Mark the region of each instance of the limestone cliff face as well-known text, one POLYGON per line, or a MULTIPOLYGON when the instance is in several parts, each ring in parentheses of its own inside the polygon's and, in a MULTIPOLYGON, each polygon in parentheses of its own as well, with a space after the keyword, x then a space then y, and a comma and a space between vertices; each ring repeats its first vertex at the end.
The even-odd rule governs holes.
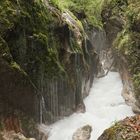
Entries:
POLYGON ((139 75, 140 71, 139 66, 140 66, 139 59, 139 45, 140 47, 139 36, 140 32, 139 31, 139 24, 138 26, 139 20, 139 15, 138 17, 139 9, 139 1, 134 1, 128 0, 124 1, 118 0, 114 0, 116 1, 106 1, 104 4, 102 12, 102 16, 107 37, 108 43, 108 47, 110 48, 112 52, 112 56, 114 57, 114 61, 115 67, 119 69, 122 79, 124 86, 122 94, 127 102, 128 104, 132 106, 135 112, 139 112, 140 107, 139 103, 140 103, 139 97, 140 93, 139 89, 140 85, 139 80, 140 82, 139 75))
POLYGON ((21 127, 26 130, 26 135, 34 136, 36 132, 33 132, 35 123, 34 120, 38 122, 46 122, 51 123, 67 115, 69 115, 74 111, 81 109, 84 109, 83 104, 83 98, 88 95, 94 77, 98 71, 99 60, 98 55, 95 50, 99 45, 101 46, 104 44, 93 43, 92 39, 96 38, 92 35, 96 33, 98 39, 102 31, 95 29, 93 31, 90 35, 87 35, 80 21, 68 10, 61 11, 61 9, 55 5, 46 1, 37 0, 33 1, 25 1, 21 0, 17 1, 3 0, 0 3, 0 82, 0 109, 1 129, 4 129, 7 124, 4 120, 9 120, 8 118, 15 118, 21 122, 21 126, 17 123, 14 121, 9 121, 8 126, 12 124, 18 126, 19 131, 22 131, 21 127))

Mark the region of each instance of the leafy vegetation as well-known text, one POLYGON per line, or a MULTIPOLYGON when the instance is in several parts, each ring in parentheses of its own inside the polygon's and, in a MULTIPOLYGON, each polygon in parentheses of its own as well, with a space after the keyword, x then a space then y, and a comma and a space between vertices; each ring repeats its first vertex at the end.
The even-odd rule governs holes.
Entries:
MULTIPOLYGON (((14 60, 16 60, 17 63, 21 65, 24 70, 29 74, 31 73, 31 72, 27 70, 27 68, 22 65, 24 57, 26 57, 26 63, 28 63, 30 68, 35 66, 31 64, 34 60, 34 63, 38 63, 39 65, 43 63, 50 64, 50 66, 46 66, 46 72, 49 76, 55 69, 56 74, 63 69, 59 61, 58 56, 59 42, 57 37, 55 36, 54 31, 54 26, 58 24, 54 17, 49 13, 47 8, 41 1, 37 1, 32 4, 32 6, 29 2, 19 1, 14 3, 8 0, 1 2, 0 13, 0 25, 1 23, 0 30, 1 40, 6 43, 9 48, 14 60), (28 42, 32 42, 33 43, 35 47, 33 48, 28 46, 28 42), (28 48, 28 52, 26 52, 27 50, 26 49, 28 48), (40 51, 41 52, 39 54, 38 51, 40 51), (53 44, 50 42, 54 42, 53 44), (54 24, 50 24, 53 23, 54 21, 54 24), (56 40, 56 42, 53 41, 56 40)), ((18 67, 15 67, 15 62, 11 62, 11 66, 19 69, 19 65, 18 67)))
POLYGON ((117 26, 118 22, 121 22, 122 26, 121 24, 120 31, 122 32, 119 32, 114 42, 113 47, 115 47, 119 55, 123 55, 127 61, 128 67, 129 72, 131 73, 135 91, 137 99, 139 99, 140 95, 140 60, 140 16, 140 1, 138 0, 133 1, 131 0, 107 0, 109 1, 105 1, 104 8, 108 14, 106 17, 107 19, 108 17, 108 21, 111 21, 111 19, 115 18, 114 26, 117 26))
POLYGON ((53 0, 49 3, 51 3, 56 6, 63 11, 66 9, 68 9, 72 12, 73 12, 75 16, 80 19, 83 23, 84 24, 85 24, 84 21, 87 21, 88 25, 92 25, 90 26, 95 27, 102 28, 101 15, 102 0, 85 0, 87 1, 83 0, 53 0))
MULTIPOLYGON (((85 53, 81 46, 79 45, 74 33, 75 28, 74 28, 69 24, 59 17, 55 13, 51 12, 42 0, 29 1, 17 0, 19 1, 2 0, 0 3, 0 47, 3 51, 2 57, 8 62, 11 69, 16 69, 21 70, 21 72, 30 77, 32 82, 33 80, 37 86, 40 79, 38 78, 44 76, 44 79, 49 78, 59 78, 67 76, 68 70, 65 65, 63 56, 60 52, 70 50, 71 53, 77 53, 85 56, 84 53, 85 53)), ((72 0, 53 0, 49 1, 50 6, 57 8, 57 11, 61 16, 62 12, 66 12, 75 20, 82 35, 84 31, 83 26, 86 26, 86 24, 96 27, 101 27, 101 20, 99 12, 100 10, 100 5, 99 1, 95 0, 95 1, 90 0, 86 1, 86 2, 82 0, 78 1, 72 0), (84 13, 85 17, 80 18, 79 15, 84 13)), ((80 36, 79 40, 81 40, 81 45, 84 38, 83 36, 80 36)))

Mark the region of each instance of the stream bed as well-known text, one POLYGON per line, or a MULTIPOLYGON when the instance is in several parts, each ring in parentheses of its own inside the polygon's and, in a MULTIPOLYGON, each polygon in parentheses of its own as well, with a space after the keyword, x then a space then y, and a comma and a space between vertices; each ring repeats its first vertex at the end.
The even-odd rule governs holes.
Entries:
POLYGON ((123 87, 119 73, 115 72, 109 72, 108 75, 102 78, 96 79, 94 81, 92 88, 91 88, 89 96, 84 99, 85 107, 86 105, 86 112, 84 113, 75 113, 70 116, 63 119, 53 124, 48 127, 42 126, 42 127, 46 132, 50 131, 49 139, 47 140, 72 140, 73 133, 79 128, 87 124, 92 126, 92 131, 90 140, 97 140, 99 136, 103 133, 103 131, 112 125, 117 121, 123 119, 128 116, 132 116, 134 115, 130 107, 126 105, 124 100, 122 96, 121 95, 122 87, 123 87))

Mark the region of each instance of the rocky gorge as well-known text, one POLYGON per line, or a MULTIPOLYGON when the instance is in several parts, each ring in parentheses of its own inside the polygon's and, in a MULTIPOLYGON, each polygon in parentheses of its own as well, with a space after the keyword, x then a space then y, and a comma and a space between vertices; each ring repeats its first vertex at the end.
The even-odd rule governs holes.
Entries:
MULTIPOLYGON (((2 140, 10 140, 6 134, 10 133, 11 140, 14 140, 14 136, 21 140, 27 139, 25 137, 37 138, 35 140, 47 140, 48 138, 38 130, 37 125, 44 124, 47 126, 75 112, 84 113, 86 110, 84 99, 89 95, 92 85, 97 77, 102 77, 107 74, 110 70, 119 72, 122 80, 123 86, 122 95, 128 105, 132 106, 133 111, 138 114, 140 113, 140 98, 139 94, 140 80, 140 62, 140 56, 139 51, 140 47, 139 36, 139 15, 140 13, 139 0, 106 0, 102 1, 90 0, 65 0, 27 0, 1 0, 0 3, 0 129, 2 140), (107 69, 107 73, 105 74, 105 69, 107 69), (14 132, 19 136, 15 136, 14 132)), ((107 131, 98 139, 103 140, 119 140, 120 137, 115 137, 117 132, 119 136, 119 130, 113 128, 114 132, 107 131), (108 138, 105 133, 109 134, 108 138)), ((78 135, 85 137, 81 140, 90 139, 90 137, 86 136, 85 127, 83 133, 79 132, 78 135)), ((134 117, 138 127, 135 133, 139 132, 139 125, 140 118, 139 117, 134 117)), ((139 140, 139 136, 132 136, 131 140, 139 140)), ((92 130, 94 133, 94 128, 86 127, 90 130, 87 130, 89 134, 92 130)), ((120 126, 123 121, 119 121, 117 128, 120 126)), ((74 135, 73 140, 79 140, 74 135)), ((122 139, 128 139, 125 135, 122 139)))

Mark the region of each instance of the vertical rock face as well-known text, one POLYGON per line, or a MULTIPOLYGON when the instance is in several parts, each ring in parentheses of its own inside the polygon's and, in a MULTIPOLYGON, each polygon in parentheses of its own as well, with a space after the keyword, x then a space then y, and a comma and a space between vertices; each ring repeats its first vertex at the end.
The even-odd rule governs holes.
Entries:
MULTIPOLYGON (((102 48, 103 44, 93 43, 93 40, 100 37, 102 31, 94 31, 87 36, 81 23, 69 10, 63 12, 57 6, 57 8, 45 1, 38 0, 34 1, 26 1, 20 0, 16 2, 8 0, 2 0, 0 3, 0 82, 0 119, 12 117, 15 112, 22 124, 21 127, 26 130, 26 135, 30 135, 33 136, 35 132, 30 133, 30 129, 34 130, 34 122, 31 118, 35 119, 38 122, 46 122, 51 123, 65 116, 70 114, 74 111, 77 110, 83 106, 83 98, 88 95, 94 76, 98 73, 99 57, 94 48, 102 48)), ((1 128, 7 124, 3 121, 1 121, 1 128)))
POLYGON ((122 79, 124 86, 122 95, 123 95, 128 104, 132 106, 134 111, 136 112, 140 112, 140 99, 139 95, 140 91, 139 89, 140 85, 140 81, 139 74, 140 73, 139 66, 140 66, 139 59, 139 44, 140 46, 139 37, 140 33, 139 31, 139 27, 138 22, 139 24, 140 19, 138 15, 139 11, 139 1, 137 0, 133 2, 130 0, 123 1, 117 0, 113 1, 108 1, 104 2, 104 4, 102 12, 102 17, 104 24, 105 22, 104 26, 107 36, 108 43, 108 47, 112 50, 112 54, 114 58, 114 61, 115 67, 119 69, 122 79))

